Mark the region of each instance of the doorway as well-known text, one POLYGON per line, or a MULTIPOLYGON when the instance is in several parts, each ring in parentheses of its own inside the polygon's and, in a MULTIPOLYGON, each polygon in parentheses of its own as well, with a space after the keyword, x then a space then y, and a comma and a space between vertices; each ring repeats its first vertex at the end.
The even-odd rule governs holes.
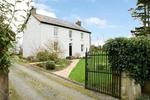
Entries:
POLYGON ((72 43, 69 43, 69 56, 72 56, 72 43))

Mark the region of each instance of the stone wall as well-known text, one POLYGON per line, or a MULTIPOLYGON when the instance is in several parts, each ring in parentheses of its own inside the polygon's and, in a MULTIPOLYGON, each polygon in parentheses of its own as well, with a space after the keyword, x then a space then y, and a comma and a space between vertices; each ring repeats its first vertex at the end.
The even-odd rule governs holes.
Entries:
POLYGON ((141 95, 141 86, 139 84, 135 84, 135 83, 134 79, 129 78, 126 73, 122 73, 122 77, 121 92, 121 100, 136 100, 137 97, 141 95))

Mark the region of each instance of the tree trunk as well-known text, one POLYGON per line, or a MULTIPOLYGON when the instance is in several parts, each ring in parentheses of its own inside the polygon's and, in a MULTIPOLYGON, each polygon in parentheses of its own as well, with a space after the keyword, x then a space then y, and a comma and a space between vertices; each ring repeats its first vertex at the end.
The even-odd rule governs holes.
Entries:
POLYGON ((0 100, 8 100, 9 92, 9 91, 8 88, 9 90, 8 85, 8 73, 0 73, 0 100))

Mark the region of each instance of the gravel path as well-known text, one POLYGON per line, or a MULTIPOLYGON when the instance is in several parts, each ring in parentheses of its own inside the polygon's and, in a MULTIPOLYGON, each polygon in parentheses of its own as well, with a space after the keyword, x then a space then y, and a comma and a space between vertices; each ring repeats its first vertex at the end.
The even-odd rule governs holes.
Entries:
POLYGON ((60 71, 52 72, 55 74, 61 76, 65 78, 68 78, 69 76, 69 75, 73 69, 79 61, 79 59, 72 60, 72 63, 66 68, 60 71))
MULTIPOLYGON (((67 87, 62 84, 57 82, 57 81, 50 79, 49 76, 46 76, 50 73, 46 73, 46 75, 45 76, 42 72, 40 73, 37 71, 31 69, 33 68, 26 67, 22 65, 16 64, 14 64, 13 67, 10 68, 10 82, 13 87, 14 87, 18 94, 22 99, 23 100, 93 100, 95 99, 91 97, 81 93, 74 89, 67 87)), ((9 99, 11 100, 11 98, 9 99)))

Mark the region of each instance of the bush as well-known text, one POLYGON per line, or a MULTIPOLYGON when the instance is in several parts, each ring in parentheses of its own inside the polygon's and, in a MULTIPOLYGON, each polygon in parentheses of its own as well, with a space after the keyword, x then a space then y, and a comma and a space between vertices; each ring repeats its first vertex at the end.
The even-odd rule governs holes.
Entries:
POLYGON ((49 60, 49 55, 48 57, 49 53, 49 52, 45 50, 46 51, 41 51, 37 53, 36 58, 38 61, 45 61, 49 60))
POLYGON ((72 56, 68 56, 67 55, 66 59, 72 60, 76 58, 72 56))
POLYGON ((55 53, 49 53, 48 58, 50 59, 48 60, 56 61, 58 59, 58 55, 55 53))
POLYGON ((35 61, 35 60, 34 56, 30 56, 26 58, 28 59, 27 60, 31 62, 35 61))
POLYGON ((146 37, 134 37, 132 38, 120 38, 112 39, 106 42, 106 44, 104 46, 105 50, 107 50, 108 54, 108 59, 111 66, 113 70, 119 70, 127 72, 129 72, 130 77, 132 77, 136 82, 142 84, 140 85, 144 85, 144 83, 150 79, 150 70, 149 72, 148 68, 150 65, 150 39, 146 37))
POLYGON ((46 65, 46 63, 41 63, 39 64, 36 65, 43 68, 47 68, 45 67, 46 65))
POLYGON ((45 66, 47 70, 54 70, 55 68, 56 67, 54 62, 53 61, 49 61, 45 64, 47 65, 45 66))
POLYGON ((45 50, 46 51, 41 51, 37 53, 36 59, 39 61, 46 61, 50 60, 54 61, 58 59, 58 55, 55 53, 50 53, 49 51, 45 50))

